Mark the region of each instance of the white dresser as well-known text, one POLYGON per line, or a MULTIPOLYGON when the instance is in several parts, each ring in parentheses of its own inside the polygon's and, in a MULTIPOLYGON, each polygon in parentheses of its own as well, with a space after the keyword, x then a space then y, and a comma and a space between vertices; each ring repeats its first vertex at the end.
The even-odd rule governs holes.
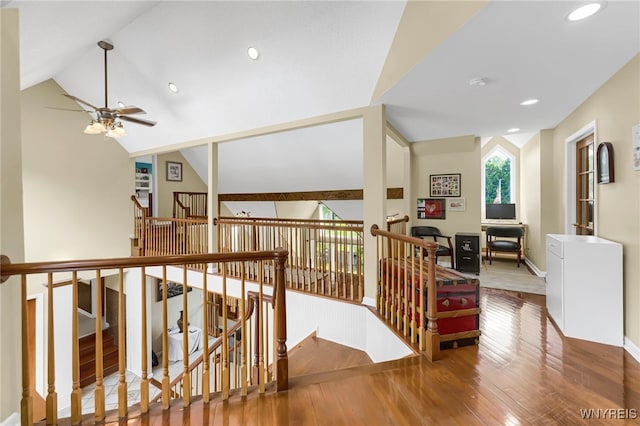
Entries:
POLYGON ((566 336, 617 346, 623 346, 623 274, 622 245, 599 237, 556 234, 546 234, 546 255, 547 271, 546 302, 548 314, 566 336))

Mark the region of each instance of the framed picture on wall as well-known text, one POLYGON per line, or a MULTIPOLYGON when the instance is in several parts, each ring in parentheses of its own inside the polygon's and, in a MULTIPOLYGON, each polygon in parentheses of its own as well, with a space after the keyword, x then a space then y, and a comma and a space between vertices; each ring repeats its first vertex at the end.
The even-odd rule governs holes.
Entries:
POLYGON ((178 162, 166 161, 166 181, 175 181, 182 182, 182 163, 178 162))
POLYGON ((438 174, 430 175, 430 197, 460 197, 461 193, 461 174, 438 174))
MULTIPOLYGON (((183 294, 183 285, 178 283, 167 281, 167 298, 169 298, 183 294)), ((162 301, 163 297, 162 280, 157 278, 156 283, 156 301, 158 302, 162 301)), ((191 287, 187 287, 187 292, 193 291, 191 287)))
POLYGON ((446 219, 446 203, 444 198, 429 198, 427 199, 417 199, 417 219, 446 219))
POLYGON ((465 198, 448 198, 447 201, 447 210, 449 211, 464 212, 466 208, 465 202, 465 198))
POLYGON ((633 153, 632 151, 633 165, 633 169, 640 172, 640 123, 632 127, 632 145, 633 153))

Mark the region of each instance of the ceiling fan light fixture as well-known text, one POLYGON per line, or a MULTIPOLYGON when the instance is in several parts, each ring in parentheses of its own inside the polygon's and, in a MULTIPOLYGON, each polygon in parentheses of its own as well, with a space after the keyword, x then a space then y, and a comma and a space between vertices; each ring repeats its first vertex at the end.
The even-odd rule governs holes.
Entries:
POLYGON ((572 21, 579 21, 587 18, 595 14, 602 9, 604 2, 593 2, 581 6, 575 9, 567 16, 567 20, 572 21))
POLYGON ((168 85, 170 91, 174 93, 178 93, 179 91, 179 90, 176 84, 172 82, 169 82, 168 85))
POLYGON ((118 122, 118 123, 114 125, 110 128, 106 134, 106 136, 116 139, 120 138, 118 137, 126 136, 126 133, 121 123, 118 122))
POLYGON ((86 134, 98 134, 102 132, 100 129, 95 127, 96 122, 94 121, 92 121, 89 125, 88 124, 84 130, 85 135, 86 134))

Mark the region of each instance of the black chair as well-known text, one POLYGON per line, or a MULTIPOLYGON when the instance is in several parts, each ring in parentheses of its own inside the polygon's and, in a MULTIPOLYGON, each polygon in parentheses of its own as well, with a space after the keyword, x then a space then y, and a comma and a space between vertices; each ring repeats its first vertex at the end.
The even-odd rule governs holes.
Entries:
POLYGON ((486 241, 487 257, 491 265, 494 252, 500 252, 517 253, 517 264, 518 268, 522 261, 521 256, 521 242, 524 232, 522 227, 509 227, 504 226, 500 227, 488 227, 486 230, 486 241), (501 238, 510 238, 508 239, 499 239, 501 238))
MULTIPOLYGON (((413 237, 426 239, 432 237, 434 241, 438 243, 438 247, 436 253, 436 264, 439 256, 449 256, 451 259, 451 268, 455 269, 454 251, 450 236, 443 235, 437 227, 425 226, 415 226, 411 228, 411 236, 413 237), (441 244, 440 241, 446 239, 447 246, 441 244)), ((427 252, 425 248, 423 251, 423 256, 427 257, 427 252)))

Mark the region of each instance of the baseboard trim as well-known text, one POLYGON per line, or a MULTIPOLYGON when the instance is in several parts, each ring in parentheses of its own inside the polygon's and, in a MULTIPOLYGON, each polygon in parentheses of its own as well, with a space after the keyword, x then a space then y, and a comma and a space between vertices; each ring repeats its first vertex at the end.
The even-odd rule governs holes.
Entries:
POLYGON ((364 305, 376 308, 376 302, 375 298, 368 297, 364 296, 361 303, 364 305))
POLYGON ((12 426, 16 425, 16 426, 21 424, 21 418, 19 413, 18 412, 14 412, 1 423, 0 422, 0 426, 12 426))
POLYGON ((546 272, 541 270, 527 258, 525 258, 525 262, 528 267, 539 277, 544 277, 546 276, 546 272))
POLYGON ((623 346, 626 351, 640 363, 640 348, 627 337, 625 335, 623 346))

